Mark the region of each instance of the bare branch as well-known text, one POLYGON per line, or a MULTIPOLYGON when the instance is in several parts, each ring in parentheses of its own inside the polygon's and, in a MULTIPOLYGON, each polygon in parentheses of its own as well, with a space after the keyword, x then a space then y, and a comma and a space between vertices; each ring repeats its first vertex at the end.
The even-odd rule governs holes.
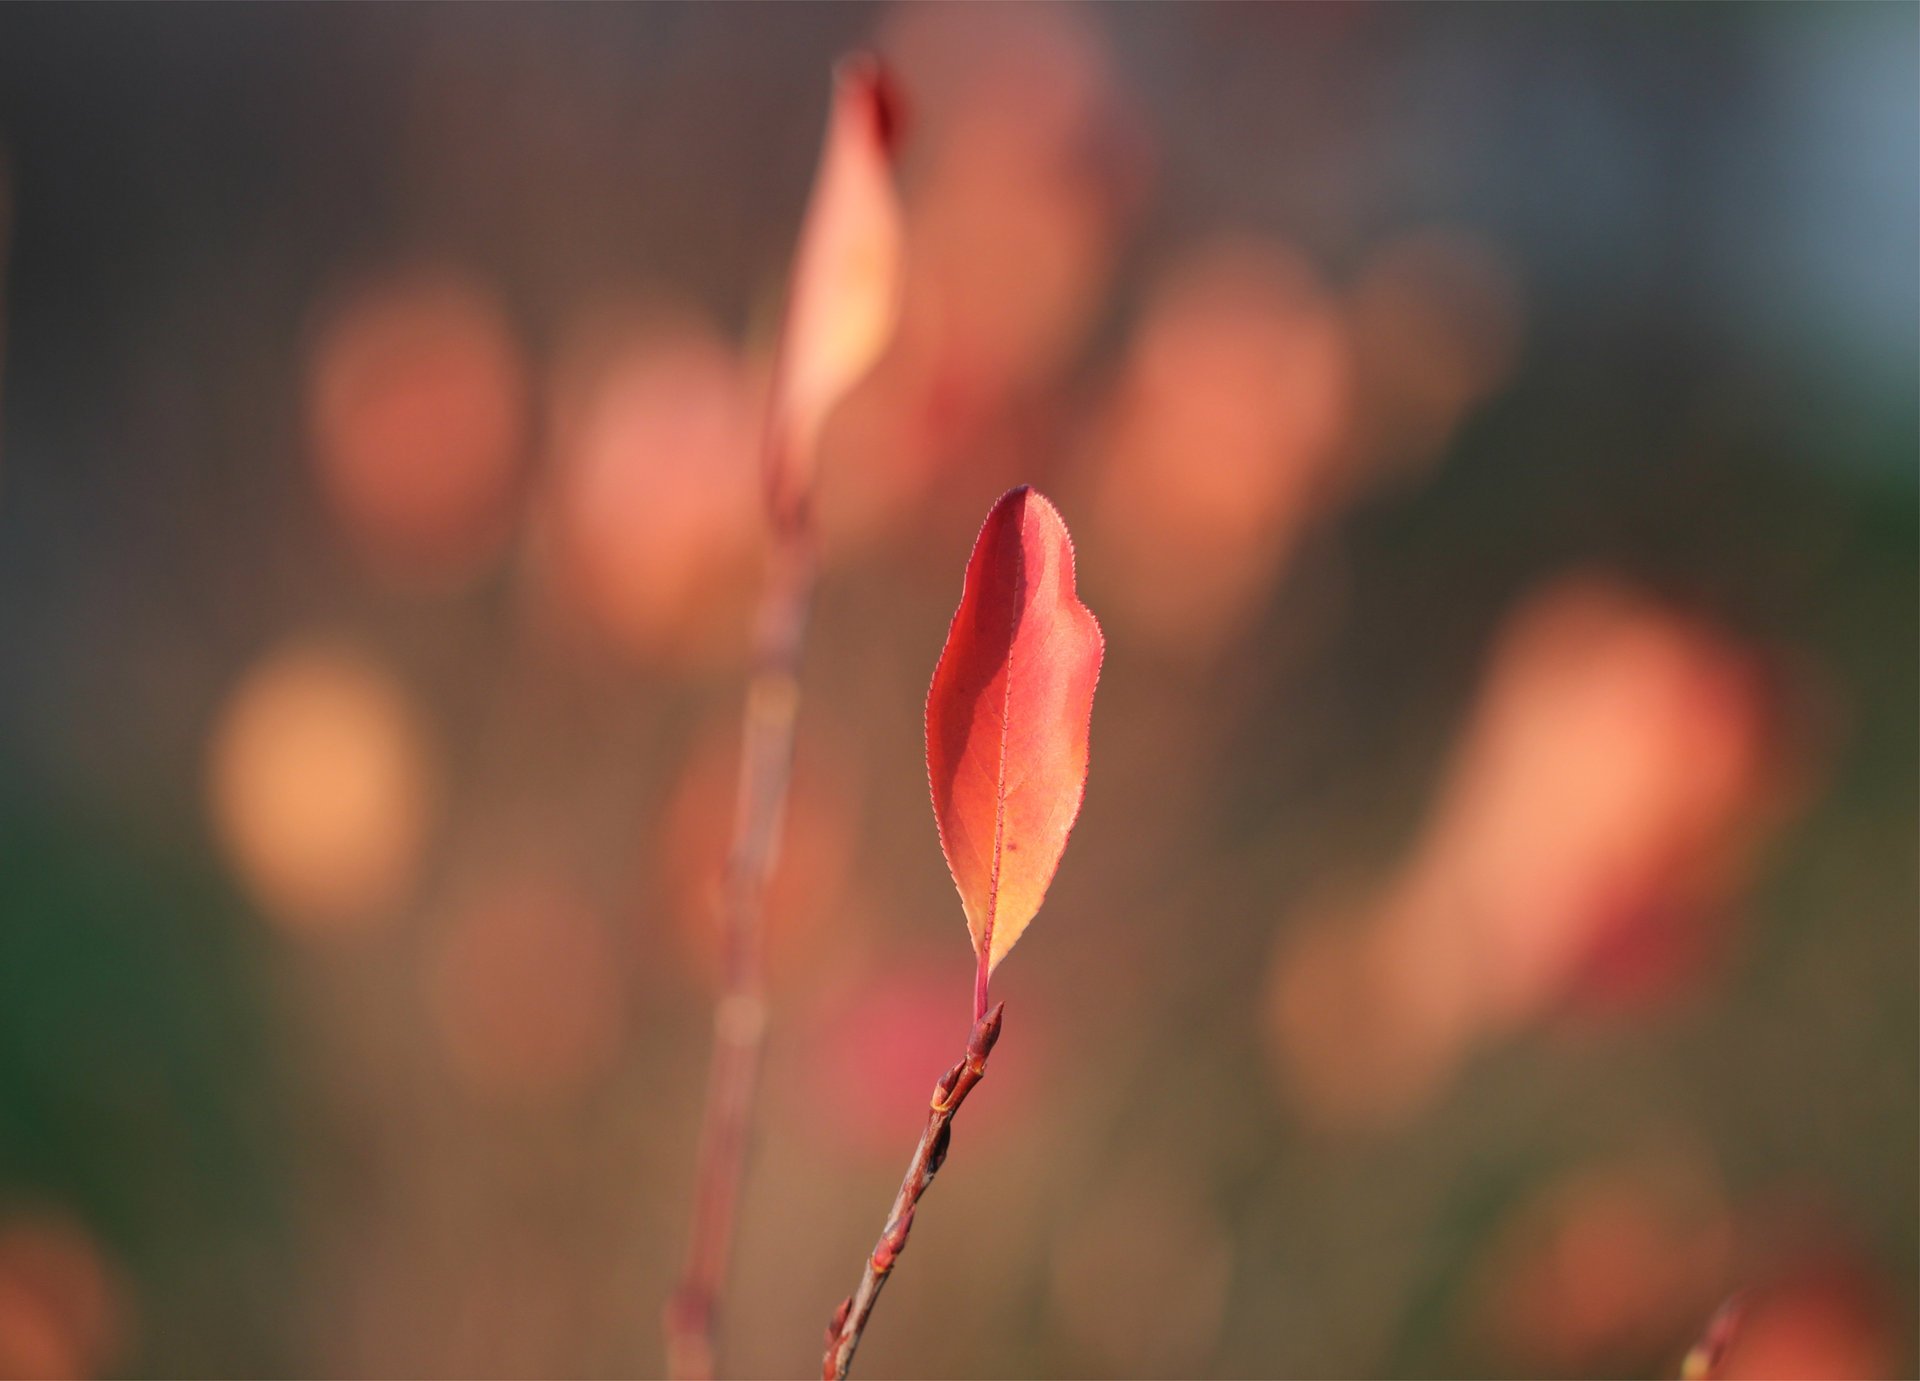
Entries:
POLYGON ((756 631, 755 668, 746 696, 739 786, 725 892, 727 951, 724 989, 715 1007, 713 1051, 702 1127, 690 1241, 680 1282, 663 1315, 670 1376, 699 1381, 714 1375, 719 1301, 727 1275, 761 1069, 767 1016, 761 969, 763 904, 767 883, 776 862, 791 773, 799 690, 798 674, 814 580, 814 560, 809 526, 803 521, 780 527, 756 631))
POLYGON ((828 1326, 823 1367, 824 1381, 844 1381, 881 1290, 905 1247, 919 1201, 943 1164, 950 1146, 951 1124, 965 1098, 985 1074, 987 1059, 1000 1034, 1004 1006, 1002 1002, 983 1015, 972 1030, 964 1059, 952 1067, 936 1084, 930 1103, 928 1119, 877 1244, 868 1258, 856 1291, 838 1306, 828 1326))

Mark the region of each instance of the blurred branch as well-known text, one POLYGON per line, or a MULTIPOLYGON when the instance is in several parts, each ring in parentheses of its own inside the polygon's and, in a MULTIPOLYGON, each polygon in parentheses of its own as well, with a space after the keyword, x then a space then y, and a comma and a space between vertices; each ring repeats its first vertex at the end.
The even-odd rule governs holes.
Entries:
POLYGON ((827 1329, 823 1381, 844 1381, 880 1292, 905 1247, 918 1203, 943 1164, 950 1146, 951 1124, 970 1090, 984 1077, 987 1059, 1001 1031, 1003 1002, 982 1016, 973 1028, 964 1058, 939 1079, 931 1099, 928 1119, 877 1244, 868 1259, 856 1291, 839 1305, 827 1329))
POLYGON ((690 1240, 680 1282, 667 1306, 664 1318, 669 1375, 681 1378, 711 1378, 715 1367, 717 1311, 728 1268, 762 1061, 767 1015, 761 960, 764 893, 775 862, 789 788, 799 694, 798 676, 815 574, 811 527, 803 517, 780 525, 757 623, 753 672, 746 695, 738 792, 725 889, 726 962, 724 987, 715 1007, 713 1047, 701 1137, 690 1240))
POLYGON ((899 316, 901 215, 892 183, 892 158, 900 124, 897 97, 876 59, 857 53, 837 65, 826 136, 795 254, 768 404, 764 473, 774 544, 756 629, 753 673, 747 692, 737 803, 726 885, 727 978, 714 1015, 714 1038, 689 1247, 682 1279, 667 1307, 665 1321, 669 1374, 704 1379, 714 1372, 718 1303, 726 1278, 768 1023, 761 962, 763 900, 777 854, 791 775, 801 656, 817 569, 811 492, 821 425, 843 396, 865 376, 888 346, 899 316))

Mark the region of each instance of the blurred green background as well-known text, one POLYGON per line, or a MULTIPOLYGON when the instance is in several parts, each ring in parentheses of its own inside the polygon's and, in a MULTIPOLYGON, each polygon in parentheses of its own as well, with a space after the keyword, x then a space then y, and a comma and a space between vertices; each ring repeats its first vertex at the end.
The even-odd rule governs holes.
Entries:
POLYGON ((651 1375, 688 1209, 745 638, 762 552, 754 447, 781 287, 839 53, 877 47, 907 91, 908 298, 895 350, 829 427, 821 501, 827 563, 806 663, 799 771, 771 919, 772 1063, 723 1340, 726 1375, 811 1375, 828 1310, 855 1283, 939 1075, 964 1041, 973 966, 927 805, 919 715, 974 530, 999 491, 1031 480, 1062 506, 1108 641, 1085 810, 1044 912, 999 979, 1007 1032, 860 1354, 866 1376, 1669 1375, 1723 1297, 1753 1291, 1730 1375, 1912 1375, 1920 1208, 1916 719, 1920 288, 1920 10, 1899 5, 1355 6, 7 7, 0 34, 0 1375, 651 1375))

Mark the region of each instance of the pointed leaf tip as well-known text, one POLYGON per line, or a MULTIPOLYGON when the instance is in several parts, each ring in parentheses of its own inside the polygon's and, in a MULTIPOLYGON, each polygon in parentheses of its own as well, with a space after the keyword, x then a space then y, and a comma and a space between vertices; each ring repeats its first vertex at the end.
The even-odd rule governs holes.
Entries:
POLYGON ((995 967, 1038 913, 1080 809, 1086 779, 1092 702, 1105 648, 1098 622, 1077 596, 1072 540, 1056 507, 1036 491, 1022 485, 997 500, 980 532, 967 568, 961 600, 935 671, 926 712, 928 766, 934 809, 944 853, 964 906, 975 950, 995 967))
POLYGON ((903 216, 894 181, 894 161, 904 125, 904 105, 894 80, 876 57, 860 52, 837 64, 827 130, 795 254, 773 388, 768 482, 775 515, 785 518, 804 505, 812 486, 818 436, 833 408, 877 363, 892 339, 900 312, 903 271, 903 216))
POLYGON ((909 110, 903 93, 889 68, 872 52, 856 51, 841 59, 834 69, 835 95, 844 92, 853 93, 864 98, 858 105, 871 121, 873 136, 880 149, 890 160, 897 157, 908 124, 909 110))

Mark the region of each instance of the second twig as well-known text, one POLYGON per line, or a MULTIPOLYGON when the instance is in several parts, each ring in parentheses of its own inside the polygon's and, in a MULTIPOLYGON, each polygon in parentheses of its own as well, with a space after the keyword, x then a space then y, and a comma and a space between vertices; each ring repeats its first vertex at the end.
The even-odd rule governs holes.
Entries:
POLYGON ((668 1305, 664 1319, 670 1375, 692 1381, 714 1375, 718 1301, 727 1273, 761 1067, 767 1016, 761 968, 763 895, 775 863, 791 773, 799 696, 798 673, 814 579, 814 561, 807 529, 796 526, 780 534, 756 630, 755 667, 746 698, 736 814, 725 882, 726 982, 714 1013, 713 1049, 703 1121, 689 1246, 681 1280, 668 1305))

